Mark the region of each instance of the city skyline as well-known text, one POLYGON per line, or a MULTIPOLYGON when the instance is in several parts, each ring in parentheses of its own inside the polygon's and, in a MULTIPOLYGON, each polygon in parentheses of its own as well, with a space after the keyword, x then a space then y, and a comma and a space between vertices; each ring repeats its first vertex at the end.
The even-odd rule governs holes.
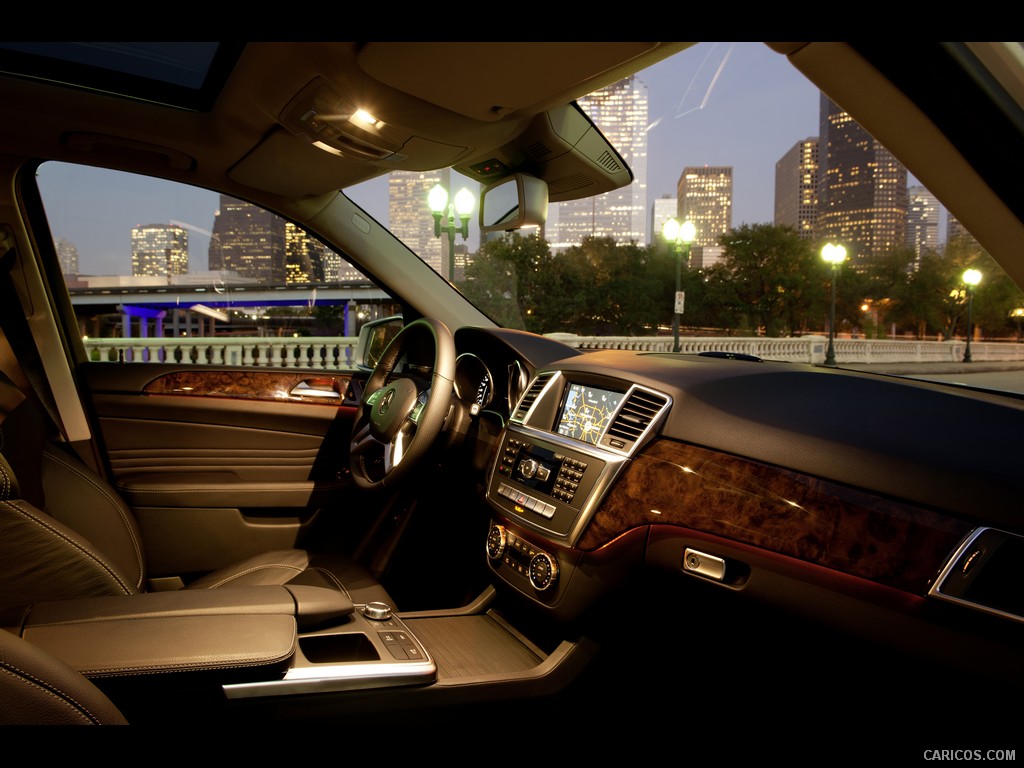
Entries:
MULTIPOLYGON (((781 56, 759 43, 708 43, 658 64, 637 76, 648 89, 649 111, 645 224, 650 222, 652 201, 675 192, 677 180, 686 166, 719 165, 734 168, 733 226, 774 221, 775 164, 795 143, 817 131, 819 92, 781 56)), ((80 271, 85 274, 126 274, 130 272, 130 230, 135 226, 156 221, 179 221, 192 225, 190 268, 200 271, 206 268, 209 243, 202 240, 201 232, 212 230, 220 196, 201 190, 184 190, 168 199, 165 183, 141 177, 110 191, 128 190, 116 209, 125 218, 121 230, 110 240, 109 195, 91 193, 89 185, 109 184, 98 170, 93 178, 86 171, 85 186, 60 166, 44 165, 39 175, 45 198, 64 199, 55 209, 75 212, 53 222, 55 240, 64 238, 78 250, 80 271), (101 199, 108 203, 99 210, 101 199)), ((387 175, 346 191, 376 219, 390 223, 387 175)), ((470 250, 476 249, 479 239, 475 219, 471 225, 470 250)), ((462 185, 455 173, 454 188, 462 185)))

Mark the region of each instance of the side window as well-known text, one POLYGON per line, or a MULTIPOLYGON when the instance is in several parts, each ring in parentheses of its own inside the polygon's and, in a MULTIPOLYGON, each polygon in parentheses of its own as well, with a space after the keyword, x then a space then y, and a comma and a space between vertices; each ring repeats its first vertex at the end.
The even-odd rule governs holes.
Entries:
POLYGON ((37 179, 68 293, 91 361, 184 363, 222 365, 322 368, 342 371, 353 367, 360 326, 367 321, 395 314, 397 304, 342 257, 296 225, 256 205, 199 188, 138 175, 50 161, 39 168, 37 179))

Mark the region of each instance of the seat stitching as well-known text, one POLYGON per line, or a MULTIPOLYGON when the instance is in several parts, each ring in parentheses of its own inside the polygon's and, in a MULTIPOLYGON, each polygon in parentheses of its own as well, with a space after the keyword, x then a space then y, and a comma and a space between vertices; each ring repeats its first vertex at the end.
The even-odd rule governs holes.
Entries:
POLYGON ((168 494, 205 493, 233 490, 250 493, 255 492, 282 491, 300 491, 315 488, 314 483, 310 481, 304 481, 300 483, 284 483, 280 485, 246 485, 242 487, 238 487, 232 484, 212 484, 197 488, 183 488, 137 485, 133 484, 125 487, 127 492, 151 494, 163 493, 168 494))
POLYGON ((72 709, 84 718, 95 724, 100 724, 100 719, 91 713, 89 709, 72 696, 48 684, 31 674, 8 662, 0 662, 0 669, 13 677, 18 678, 35 687, 72 709))
POLYGON ((325 568, 319 567, 309 567, 307 571, 314 571, 322 574, 335 585, 338 590, 342 592, 352 601, 352 596, 344 585, 333 572, 325 568))
POLYGON ((132 594, 132 590, 104 560, 36 515, 33 507, 23 508, 21 500, 2 500, 0 504, 14 510, 61 539, 78 550, 84 555, 94 561, 123 589, 126 594, 132 594))
POLYGON ((5 500, 6 500, 9 495, 12 488, 12 482, 9 474, 4 466, 0 463, 0 472, 3 476, 2 494, 5 500))
POLYGON ((211 589, 220 587, 229 582, 237 579, 243 576, 262 570, 277 568, 292 570, 298 574, 303 572, 303 569, 297 567, 289 564, 281 563, 271 563, 252 567, 246 570, 230 576, 226 577, 220 581, 210 585, 211 589))
POLYGON ((109 500, 121 517, 132 543, 137 562, 139 577, 137 588, 141 588, 145 570, 140 544, 135 535, 132 525, 133 521, 125 505, 115 496, 110 493, 100 484, 76 467, 67 462, 60 456, 44 448, 44 455, 51 459, 89 483, 109 500))

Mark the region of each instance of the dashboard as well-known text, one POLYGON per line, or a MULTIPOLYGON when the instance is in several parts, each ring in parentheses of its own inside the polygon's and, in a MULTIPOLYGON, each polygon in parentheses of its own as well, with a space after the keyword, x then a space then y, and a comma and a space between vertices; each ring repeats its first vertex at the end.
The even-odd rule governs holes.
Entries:
MULTIPOLYGON (((1018 509, 1024 486, 1013 436, 1024 427, 1024 405, 1015 398, 890 377, 839 371, 806 365, 690 356, 611 351, 587 353, 539 366, 510 414, 488 469, 485 494, 492 518, 484 547, 496 582, 562 621, 578 618, 636 569, 659 569, 718 588, 781 599, 773 584, 782 577, 815 597, 799 601, 804 606, 843 599, 853 600, 860 625, 926 618, 959 627, 984 614, 1006 620, 1012 642, 1006 663, 1017 666, 1015 651, 1024 624, 1017 556, 1024 548, 1018 509), (975 449, 982 434, 985 450, 975 449)), ((905 637, 928 642, 917 628, 905 637)))
POLYGON ((454 387, 455 396, 474 418, 484 414, 499 420, 501 428, 505 426, 515 405, 525 393, 528 384, 537 368, 550 362, 580 353, 552 340, 515 330, 487 328, 464 327, 457 330, 454 334, 457 354, 454 387))

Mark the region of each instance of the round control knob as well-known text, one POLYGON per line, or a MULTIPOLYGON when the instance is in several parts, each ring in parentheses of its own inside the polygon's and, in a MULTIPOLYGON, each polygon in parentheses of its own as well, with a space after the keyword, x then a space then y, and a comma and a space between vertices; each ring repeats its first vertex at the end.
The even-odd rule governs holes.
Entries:
POLYGON ((533 478, 537 471, 538 467, 537 461, 533 459, 525 459, 520 462, 519 469, 522 476, 526 478, 533 478))
POLYGON ((392 614, 391 606, 383 602, 370 602, 363 606, 361 610, 362 614, 368 618, 374 620, 383 621, 389 619, 392 614))
POLYGON ((487 556, 492 560, 499 560, 505 551, 507 543, 507 535, 504 527, 497 524, 492 524, 487 536, 486 545, 487 556))
POLYGON ((529 579, 534 588, 539 591, 543 591, 551 587, 556 583, 558 574, 558 566, 555 560, 551 556, 546 553, 539 553, 531 559, 529 566, 529 579))

